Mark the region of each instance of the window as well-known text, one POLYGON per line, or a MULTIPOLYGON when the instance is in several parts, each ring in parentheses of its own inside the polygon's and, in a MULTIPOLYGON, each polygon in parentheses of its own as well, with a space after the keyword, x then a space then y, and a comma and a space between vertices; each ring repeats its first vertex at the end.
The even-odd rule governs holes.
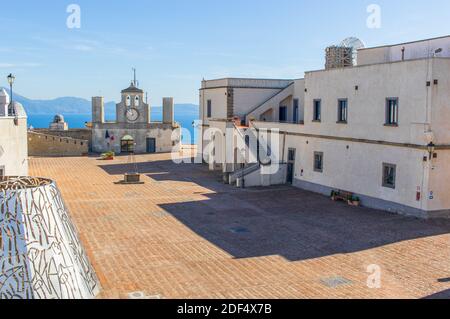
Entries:
POLYGON ((397 126, 398 124, 398 98, 387 98, 386 103, 386 121, 385 125, 390 126, 397 126))
POLYGON ((0 178, 6 177, 5 176, 5 167, 4 166, 0 166, 0 178))
POLYGON ((207 118, 211 118, 212 116, 212 102, 211 100, 207 100, 207 118))
POLYGON ((321 100, 314 100, 313 120, 313 121, 318 122, 322 121, 321 120, 321 100))
POLYGON ((392 164, 388 164, 384 163, 383 166, 383 177, 382 186, 385 187, 395 189, 396 185, 396 165, 392 164))
POLYGON ((138 107, 140 103, 140 99, 139 96, 135 96, 135 99, 134 106, 138 107))
POLYGON ((348 100, 346 99, 341 99, 339 100, 338 101, 338 123, 347 123, 348 107, 348 100))
POLYGON ((314 171, 319 172, 323 172, 323 153, 321 152, 315 152, 314 155, 314 171))
POLYGON ((294 99, 293 102, 293 121, 294 123, 298 123, 299 121, 299 101, 298 99, 294 99))
POLYGON ((287 122, 287 107, 285 106, 280 106, 279 109, 279 122, 287 122))
POLYGON ((126 99, 125 103, 127 107, 131 106, 131 97, 128 95, 126 98, 126 99))

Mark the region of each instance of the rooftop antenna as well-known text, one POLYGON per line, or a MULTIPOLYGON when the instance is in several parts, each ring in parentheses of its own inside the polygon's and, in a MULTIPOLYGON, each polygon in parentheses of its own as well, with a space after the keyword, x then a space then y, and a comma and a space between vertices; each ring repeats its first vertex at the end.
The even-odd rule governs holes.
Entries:
POLYGON ((135 87, 137 82, 136 79, 136 68, 132 68, 134 76, 134 78, 133 83, 135 87))

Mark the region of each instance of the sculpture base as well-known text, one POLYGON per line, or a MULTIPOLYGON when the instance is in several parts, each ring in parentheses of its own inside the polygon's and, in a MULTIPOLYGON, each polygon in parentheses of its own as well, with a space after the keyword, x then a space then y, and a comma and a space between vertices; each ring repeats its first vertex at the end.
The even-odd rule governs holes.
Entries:
POLYGON ((140 181, 140 176, 142 176, 138 173, 126 173, 124 176, 124 180, 116 183, 114 184, 121 184, 125 185, 136 184, 145 184, 145 183, 140 181))

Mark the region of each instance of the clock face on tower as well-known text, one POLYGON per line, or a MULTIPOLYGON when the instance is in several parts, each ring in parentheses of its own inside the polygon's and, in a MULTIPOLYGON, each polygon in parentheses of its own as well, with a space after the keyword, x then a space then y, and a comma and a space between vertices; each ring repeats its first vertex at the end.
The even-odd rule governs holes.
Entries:
POLYGON ((126 111, 126 117, 129 122, 135 122, 139 118, 139 114, 138 110, 134 108, 131 108, 126 111))

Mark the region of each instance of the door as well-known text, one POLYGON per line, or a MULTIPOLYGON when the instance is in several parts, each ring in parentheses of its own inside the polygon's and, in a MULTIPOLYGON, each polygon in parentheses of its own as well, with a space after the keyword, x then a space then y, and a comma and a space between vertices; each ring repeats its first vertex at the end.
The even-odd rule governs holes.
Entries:
POLYGON ((121 153, 133 153, 134 151, 134 145, 135 147, 134 139, 130 136, 127 135, 121 139, 121 153))
POLYGON ((294 181, 295 167, 296 150, 294 149, 289 149, 288 152, 287 172, 287 183, 292 185, 294 181))
POLYGON ((285 106, 280 106, 279 111, 279 122, 287 122, 287 107, 285 106))
POLYGON ((298 99, 294 99, 293 104, 293 123, 298 123, 299 119, 299 101, 298 99))
POLYGON ((147 138, 146 142, 147 144, 147 153, 156 153, 156 139, 154 138, 147 138))

